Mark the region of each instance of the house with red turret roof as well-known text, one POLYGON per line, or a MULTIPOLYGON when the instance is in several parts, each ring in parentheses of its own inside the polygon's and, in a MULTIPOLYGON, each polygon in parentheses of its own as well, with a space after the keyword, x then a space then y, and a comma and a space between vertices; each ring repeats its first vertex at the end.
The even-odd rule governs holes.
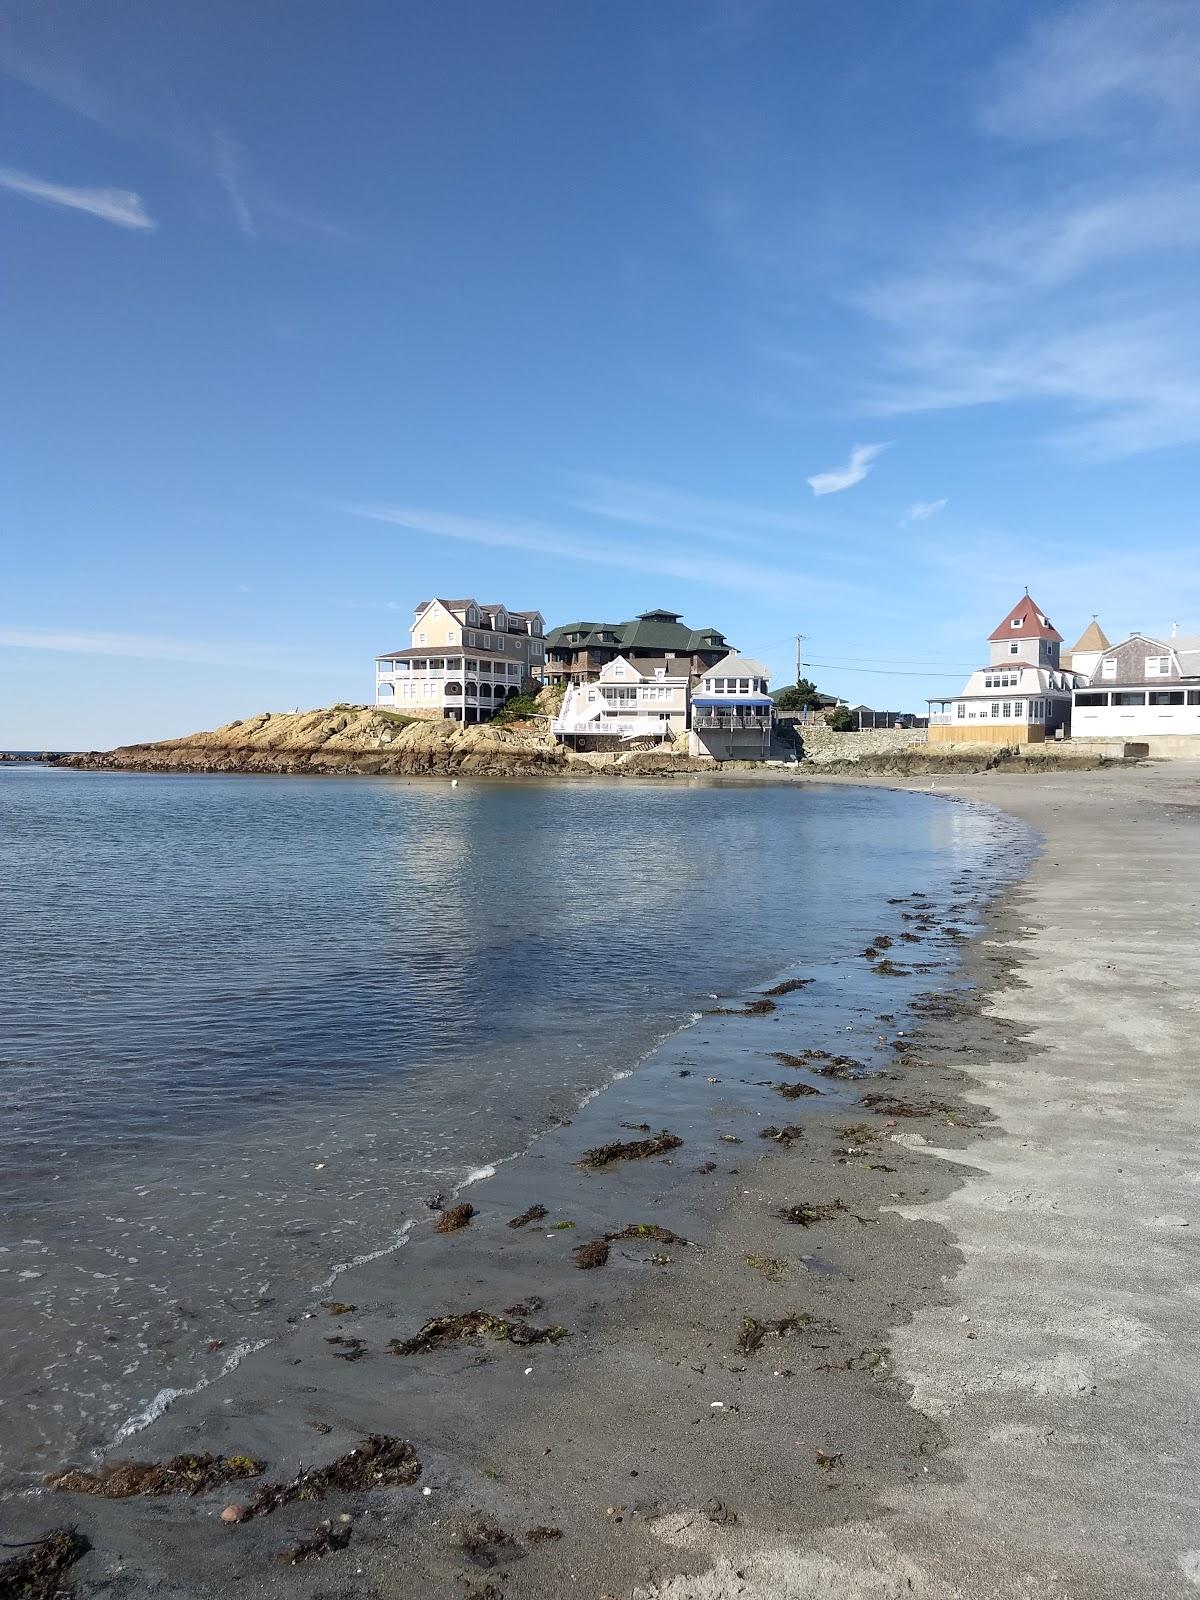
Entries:
POLYGON ((1042 742, 1069 728, 1073 691, 1079 675, 1061 663, 1062 636, 1027 592, 989 635, 989 664, 974 671, 960 695, 929 700, 929 742, 984 743, 1005 746, 1042 742))

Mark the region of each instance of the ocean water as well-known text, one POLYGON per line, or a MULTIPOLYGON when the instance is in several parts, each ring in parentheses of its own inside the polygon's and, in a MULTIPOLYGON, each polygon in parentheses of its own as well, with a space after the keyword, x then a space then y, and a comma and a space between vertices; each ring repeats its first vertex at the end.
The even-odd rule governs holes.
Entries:
POLYGON ((796 964, 848 972, 890 897, 921 890, 941 904, 1020 870, 1029 836, 986 808, 872 789, 704 782, 563 784, 105 775, 13 766, 0 769, 0 1488, 19 1489, 47 1469, 124 1439, 174 1393, 210 1381, 332 1286, 343 1266, 398 1246, 431 1195, 451 1192, 481 1168, 511 1157, 711 1004, 713 993, 737 994, 796 964))

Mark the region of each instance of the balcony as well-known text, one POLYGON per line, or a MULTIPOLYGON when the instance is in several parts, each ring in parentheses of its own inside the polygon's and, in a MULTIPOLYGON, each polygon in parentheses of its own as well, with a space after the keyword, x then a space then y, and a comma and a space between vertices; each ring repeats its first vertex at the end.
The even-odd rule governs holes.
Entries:
POLYGON ((714 731, 727 732, 769 732, 773 722, 771 715, 737 715, 706 711, 694 713, 692 726, 695 731, 702 732, 714 731))

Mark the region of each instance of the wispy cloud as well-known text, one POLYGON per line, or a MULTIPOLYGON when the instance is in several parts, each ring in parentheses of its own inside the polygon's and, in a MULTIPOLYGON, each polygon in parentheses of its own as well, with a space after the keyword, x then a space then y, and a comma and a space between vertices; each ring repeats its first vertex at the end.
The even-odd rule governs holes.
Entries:
POLYGON ((698 495, 667 486, 594 474, 575 473, 571 476, 579 491, 567 497, 567 503, 577 509, 609 520, 645 528, 657 528, 720 541, 750 542, 754 535, 813 532, 818 525, 810 517, 791 511, 778 511, 719 498, 698 495))
POLYGON ((716 566, 689 549, 653 551, 642 544, 617 543, 566 532, 533 522, 510 522, 441 512, 424 508, 340 502, 334 508, 347 514, 402 528, 414 533, 500 549, 519 550, 558 560, 595 564, 616 571, 637 571, 660 575, 715 590, 736 590, 769 601, 789 603, 799 595, 844 590, 835 580, 817 578, 783 567, 769 565, 758 559, 739 561, 724 555, 716 566))
POLYGON ((216 124, 212 130, 213 151, 217 178, 229 201, 237 226, 245 237, 255 237, 257 233, 255 220, 245 195, 242 177, 243 157, 241 147, 223 126, 216 124))
POLYGON ((927 520, 937 515, 944 510, 948 503, 948 498, 944 497, 933 501, 925 502, 918 501, 910 506, 905 521, 916 522, 927 520))
POLYGON ((116 188, 74 187, 46 181, 10 168, 0 168, 0 187, 40 203, 81 211, 118 226, 134 230, 153 231, 158 226, 146 213, 141 198, 135 192, 116 188))
POLYGON ((1190 0, 1086 0, 1065 9, 1046 13, 1019 47, 999 64, 980 114, 981 125, 991 132, 1022 141, 1047 140, 1098 133, 1123 113, 1188 114, 1200 101, 1200 9, 1190 0))
POLYGON ((851 451, 849 459, 844 467, 819 473, 809 477, 807 481, 814 495, 819 496, 841 492, 858 484, 868 476, 873 462, 886 447, 886 443, 856 445, 851 451))
POLYGON ((1191 288, 1200 253, 1200 184, 1184 182, 1136 192, 1084 197, 1009 216, 991 216, 921 241, 922 254, 939 262, 935 269, 916 268, 870 285, 854 297, 857 305, 888 330, 880 358, 885 375, 868 385, 864 399, 870 410, 882 415, 1013 402, 1058 402, 1070 419, 1053 428, 1052 438, 1089 457, 1112 457, 1200 439, 1200 341, 1191 288))
POLYGON ((4 648, 218 666, 294 670, 295 662, 283 660, 273 647, 252 645, 230 645, 184 640, 166 636, 98 631, 0 626, 0 648, 4 648))

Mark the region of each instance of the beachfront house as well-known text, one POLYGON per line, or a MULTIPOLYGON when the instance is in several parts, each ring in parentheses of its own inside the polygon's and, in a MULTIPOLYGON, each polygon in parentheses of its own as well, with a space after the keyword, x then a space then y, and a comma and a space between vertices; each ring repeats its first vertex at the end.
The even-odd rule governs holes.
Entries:
POLYGON ((1200 636, 1180 637, 1173 629, 1169 638, 1157 638, 1139 632, 1098 652, 1089 674, 1075 687, 1072 727, 1074 737, 1115 738, 1147 743, 1152 756, 1200 756, 1200 636))
POLYGON ((480 604, 471 598, 422 600, 415 608, 408 647, 385 652, 375 659, 375 705, 418 718, 473 723, 488 721, 496 709, 524 690, 535 690, 541 686, 545 662, 544 617, 537 611, 511 611, 499 604, 480 604))
POLYGON ((929 742, 984 743, 1005 746, 1042 742, 1070 727, 1072 696, 1077 679, 1075 672, 1060 663, 1062 637, 1026 592, 989 637, 989 664, 974 671, 959 695, 929 699, 929 742))
POLYGON ((720 631, 713 628, 691 629, 681 621, 680 614, 661 609, 644 612, 629 622, 571 622, 552 629, 546 637, 545 673, 548 684, 574 685, 597 681, 603 668, 621 656, 627 661, 666 660, 672 662, 672 672, 686 671, 694 676, 718 661, 733 648, 720 631))
POLYGON ((1061 665, 1083 679, 1089 678, 1102 653, 1110 647, 1110 642, 1100 625, 1096 616, 1091 621, 1071 651, 1061 651, 1061 665))
POLYGON ((737 760, 763 760, 769 755, 774 722, 774 703, 768 691, 769 669, 753 659, 730 653, 701 675, 698 687, 692 694, 689 754, 718 761, 737 760))
POLYGON ((691 679, 688 658, 628 657, 622 654, 601 666, 595 681, 568 685, 560 712, 552 722, 552 731, 562 742, 582 751, 640 748, 669 743, 687 730, 691 679))

